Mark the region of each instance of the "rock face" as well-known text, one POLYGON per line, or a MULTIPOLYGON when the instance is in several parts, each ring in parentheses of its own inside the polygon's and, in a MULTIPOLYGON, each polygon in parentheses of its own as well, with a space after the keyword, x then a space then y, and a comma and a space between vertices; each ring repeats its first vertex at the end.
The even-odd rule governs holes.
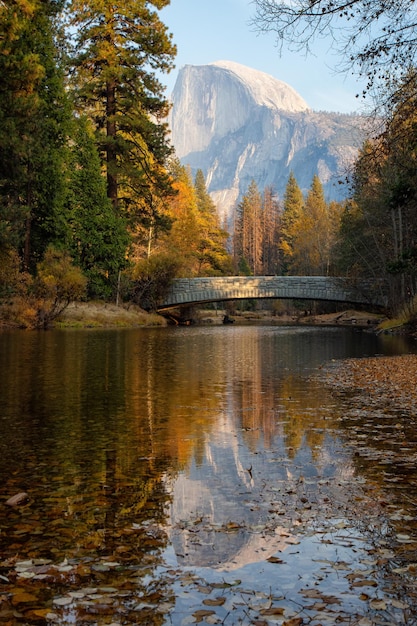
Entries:
POLYGON ((199 66, 186 65, 179 73, 172 96, 173 106, 170 118, 173 145, 181 162, 191 167, 194 174, 197 169, 202 170, 206 178, 207 187, 221 214, 229 219, 237 202, 247 190, 251 181, 255 180, 261 193, 266 186, 272 186, 282 199, 289 175, 292 170, 301 189, 305 192, 309 189, 314 175, 318 173, 328 200, 346 197, 347 187, 341 184, 364 139, 364 119, 358 116, 326 112, 314 112, 292 87, 262 72, 228 61, 220 61, 209 65, 199 66))

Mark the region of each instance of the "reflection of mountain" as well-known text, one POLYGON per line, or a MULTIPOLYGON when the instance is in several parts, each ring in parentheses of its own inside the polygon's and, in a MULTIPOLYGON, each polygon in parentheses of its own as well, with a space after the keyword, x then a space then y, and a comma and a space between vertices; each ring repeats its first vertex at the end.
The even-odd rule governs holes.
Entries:
MULTIPOLYGON (((347 457, 341 464, 335 461, 340 453, 337 440, 332 437, 334 401, 323 397, 323 387, 308 381, 308 374, 323 361, 354 352, 345 330, 329 330, 323 342, 323 329, 272 327, 215 327, 181 330, 168 336, 165 345, 175 360, 168 365, 170 380, 162 387, 167 391, 164 395, 152 393, 154 416, 165 414, 170 422, 171 449, 187 445, 190 455, 178 476, 168 478, 172 496, 170 530, 171 539, 180 564, 229 570, 264 559, 287 546, 291 538, 281 536, 283 521, 282 512, 303 508, 302 497, 317 506, 321 496, 316 477, 331 481, 336 475, 345 478, 352 469, 347 457)), ((159 373, 165 377, 168 371, 159 373)))
MULTIPOLYGON (((338 470, 335 464, 335 444, 331 437, 321 441, 322 449, 315 460, 305 440, 292 461, 285 451, 285 437, 278 426, 276 430, 273 449, 265 449, 256 431, 244 431, 235 417, 234 410, 218 416, 216 426, 206 439, 204 454, 199 464, 194 463, 172 483, 171 528, 171 540, 180 563, 189 566, 212 567, 226 572, 263 560, 279 552, 285 551, 293 542, 292 532, 282 527, 284 513, 287 521, 294 515, 298 516, 297 507, 302 508, 305 497, 314 502, 319 500, 317 477, 333 477, 338 470), (248 438, 252 434, 257 442, 256 451, 252 451, 248 438)), ((302 431, 310 429, 311 416, 306 412, 304 425, 299 421, 298 426, 302 431)), ((342 466, 346 472, 348 466, 342 466)))

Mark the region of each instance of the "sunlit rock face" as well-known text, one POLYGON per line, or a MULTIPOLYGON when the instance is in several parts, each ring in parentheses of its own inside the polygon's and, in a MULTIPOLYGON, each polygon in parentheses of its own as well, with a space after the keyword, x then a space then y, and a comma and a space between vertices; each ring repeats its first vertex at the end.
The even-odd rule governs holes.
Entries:
POLYGON ((254 179, 261 190, 271 185, 282 198, 291 170, 304 193, 309 189, 314 175, 318 174, 323 184, 327 200, 344 198, 347 194, 347 186, 342 183, 364 138, 364 119, 358 116, 326 112, 314 112, 291 86, 262 72, 229 61, 222 61, 202 66, 185 66, 179 73, 172 96, 173 106, 170 119, 173 146, 182 163, 190 166, 193 172, 200 168, 205 175, 208 189, 222 214, 230 217, 236 203, 254 179))

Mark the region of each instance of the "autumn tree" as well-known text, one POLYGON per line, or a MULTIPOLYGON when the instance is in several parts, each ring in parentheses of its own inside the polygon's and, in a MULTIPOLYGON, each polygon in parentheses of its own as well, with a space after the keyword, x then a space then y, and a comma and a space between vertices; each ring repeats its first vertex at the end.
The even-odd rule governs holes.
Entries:
POLYGON ((330 267, 330 258, 332 243, 331 225, 328 207, 324 197, 323 188, 320 179, 315 175, 305 201, 302 219, 299 221, 293 244, 294 252, 291 265, 294 273, 304 275, 328 275, 330 267))
POLYGON ((197 251, 199 234, 197 214, 197 199, 190 169, 180 164, 176 159, 171 165, 172 185, 175 192, 167 204, 167 215, 171 222, 170 232, 160 236, 158 250, 167 250, 172 254, 181 258, 181 275, 186 276, 196 275, 198 266, 197 251))
POLYGON ((247 192, 243 197, 237 208, 233 234, 234 260, 235 266, 240 275, 267 275, 280 273, 282 269, 282 263, 279 245, 281 233, 281 208, 273 188, 267 187, 261 195, 256 183, 252 181, 247 192))
POLYGON ((150 220, 160 207, 159 199, 172 192, 165 164, 171 151, 167 138, 167 125, 163 121, 170 108, 157 73, 171 71, 176 49, 166 28, 159 18, 158 11, 169 4, 169 0, 130 0, 110 3, 105 0, 71 0, 69 7, 72 27, 76 29, 73 63, 73 82, 78 107, 94 121, 99 151, 103 158, 107 180, 107 194, 114 208, 126 215, 132 228, 145 219, 150 220))
POLYGON ((253 276, 261 274, 262 260, 262 225, 261 221, 262 211, 262 196, 255 181, 253 179, 237 208, 234 229, 234 256, 236 266, 241 269, 247 266, 253 276))
POLYGON ((194 183, 189 169, 181 165, 178 161, 174 161, 171 166, 171 173, 173 177, 173 187, 176 193, 167 204, 167 212, 172 224, 170 232, 160 238, 160 245, 181 257, 182 275, 215 275, 229 273, 231 269, 230 255, 226 252, 226 243, 228 235, 220 226, 217 210, 206 189, 204 177, 202 171, 197 171, 194 183))
POLYGON ((222 274, 231 272, 231 259, 226 249, 228 234, 220 225, 220 221, 217 209, 207 190, 204 175, 200 168, 196 173, 194 183, 197 205, 198 236, 197 251, 197 257, 199 265, 197 272, 199 276, 204 274, 211 275, 222 274))
POLYGON ((170 229, 160 229, 155 235, 151 255, 145 255, 136 262, 132 270, 134 298, 145 308, 154 309, 168 288, 173 278, 184 276, 212 276, 232 273, 232 259, 226 249, 228 233, 220 227, 217 210, 206 189, 204 177, 202 171, 197 171, 194 184, 190 169, 182 165, 177 159, 173 159, 170 165, 170 171, 174 193, 166 203, 164 217, 170 224, 170 229))
POLYGON ((413 297, 417 288, 417 160, 415 147, 417 143, 417 101, 416 78, 412 81, 408 78, 403 85, 403 89, 397 92, 395 108, 382 133, 364 144, 356 164, 353 179, 353 196, 343 216, 340 243, 338 250, 341 269, 352 275, 372 276, 376 279, 385 279, 390 286, 391 304, 395 307, 413 297))

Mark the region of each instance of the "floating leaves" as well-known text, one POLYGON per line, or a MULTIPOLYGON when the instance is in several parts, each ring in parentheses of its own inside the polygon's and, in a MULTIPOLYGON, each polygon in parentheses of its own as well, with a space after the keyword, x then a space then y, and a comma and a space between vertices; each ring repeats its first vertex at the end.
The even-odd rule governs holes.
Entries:
POLYGON ((268 562, 278 564, 282 564, 284 561, 278 557, 274 556, 272 556, 267 559, 268 562))
POLYGON ((225 597, 218 597, 214 598, 208 598, 203 600, 203 604, 207 605, 208 606, 221 606, 225 603, 226 599, 225 597))
MULTIPOLYGON (((24 482, 14 476, 2 498, 1 510, 0 623, 15 624, 16 617, 29 626, 47 622, 52 626, 69 622, 158 626, 163 623, 189 624, 194 623, 215 624, 250 623, 254 626, 353 623, 363 626, 376 623, 405 623, 404 615, 417 619, 416 565, 415 466, 417 462, 416 425, 410 412, 405 420, 404 405, 393 414, 385 406, 378 408, 378 391, 386 385, 382 378, 370 384, 372 367, 365 372, 362 388, 367 398, 357 405, 349 400, 340 414, 336 402, 323 409, 321 395, 314 406, 305 407, 290 394, 267 419, 271 432, 252 427, 226 433, 237 440, 233 460, 239 466, 234 481, 216 466, 209 478, 219 487, 214 498, 208 491, 203 474, 208 465, 203 458, 197 469, 196 493, 182 492, 180 519, 175 519, 175 471, 159 472, 156 455, 138 481, 135 451, 111 473, 111 457, 90 481, 90 475, 67 473, 60 463, 45 462, 44 484, 30 486, 31 501, 13 505, 7 499, 18 496, 24 482), (251 448, 244 448, 241 432, 247 438, 253 433, 268 435, 268 445, 263 446, 260 437, 251 441, 251 448)), ((353 376, 360 378, 359 367, 353 376)))
POLYGON ((5 503, 7 506, 14 507, 22 506, 28 503, 29 501, 29 497, 28 493, 24 492, 20 492, 7 499, 5 503))

